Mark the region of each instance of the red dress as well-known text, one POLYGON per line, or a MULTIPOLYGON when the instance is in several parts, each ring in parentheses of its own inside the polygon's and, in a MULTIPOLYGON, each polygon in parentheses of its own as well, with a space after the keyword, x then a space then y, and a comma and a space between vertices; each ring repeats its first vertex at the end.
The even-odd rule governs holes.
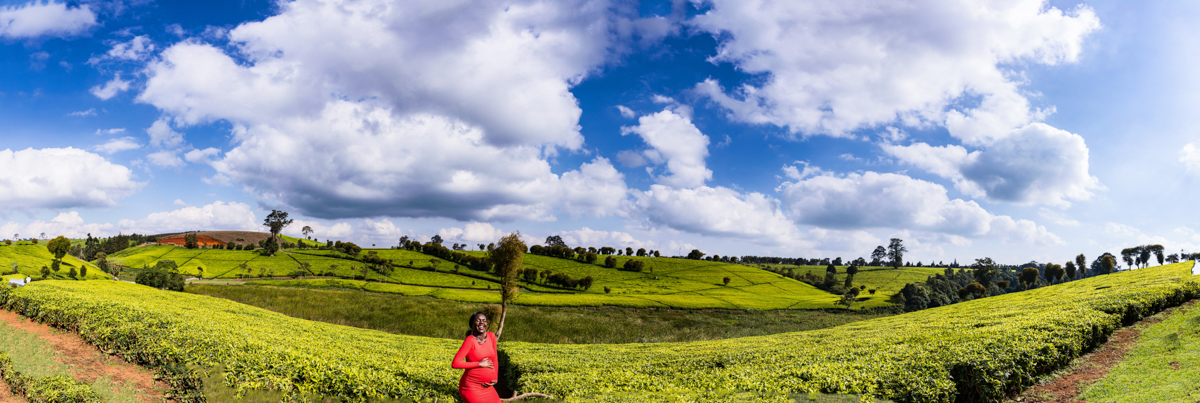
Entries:
POLYGON ((474 335, 468 335, 452 361, 452 368, 466 369, 459 382, 459 391, 466 403, 497 403, 501 402, 494 387, 484 387, 484 383, 498 381, 498 361, 495 335, 491 332, 487 332, 485 342, 479 343, 474 335), (485 357, 492 362, 492 368, 480 367, 479 364, 485 357))

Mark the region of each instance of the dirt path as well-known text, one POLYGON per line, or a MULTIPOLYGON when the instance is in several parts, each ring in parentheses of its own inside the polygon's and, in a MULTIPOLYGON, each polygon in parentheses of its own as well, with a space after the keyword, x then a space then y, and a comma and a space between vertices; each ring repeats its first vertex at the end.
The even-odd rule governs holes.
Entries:
POLYGON ((1122 361, 1128 352, 1136 343, 1144 329, 1151 325, 1162 321, 1180 309, 1185 312, 1199 301, 1193 300, 1178 307, 1167 309, 1161 316, 1145 319, 1131 326, 1121 329, 1112 335, 1106 343, 1094 351, 1075 360, 1070 371, 1062 374, 1047 383, 1033 386, 1009 401, 1011 402, 1054 403, 1082 403, 1086 401, 1076 399, 1085 389, 1106 376, 1113 367, 1122 361))
MULTIPOLYGON (((57 354, 56 359, 74 369, 71 375, 76 380, 88 383, 107 377, 111 380, 115 388, 121 388, 131 384, 137 389, 142 400, 146 402, 160 402, 164 400, 164 392, 170 388, 163 383, 154 380, 154 374, 149 370, 127 362, 119 358, 105 354, 76 336, 30 320, 13 312, 0 309, 0 323, 35 334, 53 346, 57 354)), ((9 391, 8 386, 2 382, 4 393, 9 391)), ((0 403, 9 401, 0 399, 0 403)))

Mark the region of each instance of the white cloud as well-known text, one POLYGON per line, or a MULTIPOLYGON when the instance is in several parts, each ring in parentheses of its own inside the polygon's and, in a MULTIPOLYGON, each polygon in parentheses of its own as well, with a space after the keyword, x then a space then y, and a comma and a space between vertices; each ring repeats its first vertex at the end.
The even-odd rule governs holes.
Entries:
POLYGON ((8 238, 9 234, 25 234, 21 237, 35 236, 42 233, 46 233, 48 237, 53 238, 61 235, 70 238, 84 238, 89 234, 96 236, 107 236, 115 233, 113 224, 89 224, 75 211, 62 212, 49 221, 36 220, 27 224, 10 221, 0 226, 0 238, 8 238))
POLYGON ((642 153, 629 150, 623 150, 618 152, 616 158, 619 163, 624 166, 633 168, 645 166, 649 163, 642 153))
POLYGON ((463 241, 467 243, 490 243, 495 242, 508 233, 492 226, 491 224, 478 222, 467 223, 463 228, 454 227, 441 229, 437 233, 446 241, 463 241))
POLYGON ((1198 147, 1196 141, 1185 145, 1180 151, 1179 161, 1183 163, 1189 173, 1196 174, 1200 174, 1200 147, 1198 147))
POLYGON ((172 129, 168 118, 159 118, 150 127, 145 130, 150 137, 150 144, 154 146, 165 148, 173 148, 182 144, 184 140, 183 134, 177 132, 172 129))
POLYGON ((197 163, 207 163, 211 162, 212 158, 220 153, 220 150, 210 147, 202 150, 196 148, 185 153, 184 157, 188 162, 197 163))
POLYGON ((147 160, 152 164, 161 167, 180 167, 184 165, 183 160, 179 158, 175 151, 165 150, 161 150, 147 155, 147 160))
POLYGON ((700 186, 712 178, 712 171, 706 168, 705 159, 708 155, 709 138, 693 125, 690 118, 675 112, 672 107, 654 114, 640 117, 638 126, 622 127, 621 134, 626 135, 633 133, 640 135, 644 142, 653 148, 642 154, 656 164, 666 163, 666 169, 671 174, 654 176, 656 183, 679 188, 684 188, 700 186))
POLYGON ((88 110, 71 112, 69 116, 83 117, 90 116, 95 116, 96 112, 95 108, 89 108, 88 110))
POLYGON ((93 147, 93 150, 99 152, 107 154, 111 154, 122 151, 137 149, 142 146, 132 137, 127 137, 118 138, 112 139, 103 144, 93 147))
POLYGON ((121 80, 119 74, 115 74, 113 79, 102 85, 95 86, 90 89, 90 93, 102 100, 107 100, 117 95, 117 94, 130 88, 130 81, 121 80))
POLYGON ((54 1, 32 1, 24 5, 0 7, 0 37, 16 38, 20 39, 47 36, 67 37, 81 34, 93 26, 97 25, 96 16, 91 10, 89 5, 70 7, 65 3, 61 3, 54 1))
POLYGON ((1006 70, 1021 61, 1053 65, 1077 60, 1085 37, 1101 27, 1092 9, 1082 5, 1065 13, 1038 0, 999 2, 945 0, 920 0, 913 2, 722 0, 705 0, 712 8, 689 21, 693 28, 713 34, 720 42, 712 62, 728 62, 750 74, 767 74, 765 84, 743 86, 727 92, 711 78, 697 85, 697 90, 728 110, 732 117, 741 121, 787 127, 793 134, 847 136, 854 130, 897 122, 911 126, 946 124, 953 135, 975 145, 1039 118, 1047 112, 1032 109, 1019 88, 1019 75, 1006 70))
POLYGON ((616 107, 619 111, 622 116, 626 118, 631 119, 635 117, 636 113, 631 109, 625 106, 621 105, 617 105, 616 107))
POLYGON ((283 233, 290 236, 303 237, 304 235, 302 231, 305 226, 310 227, 313 231, 312 236, 315 238, 323 238, 327 239, 345 237, 350 235, 354 232, 351 224, 343 222, 326 225, 319 222, 299 219, 295 219, 292 224, 284 228, 283 233))
POLYGON ((702 186, 689 189, 677 189, 661 185, 652 185, 648 191, 631 190, 633 199, 627 207, 628 214, 645 216, 653 225, 663 225, 673 229, 709 236, 729 237, 742 239, 752 242, 771 245, 786 244, 800 238, 799 232, 793 223, 783 215, 777 200, 759 193, 741 194, 728 188, 702 186))
POLYGON ((1061 212, 1054 211, 1043 207, 1039 209, 1039 215, 1045 219, 1058 225, 1065 226, 1079 226, 1080 222, 1067 217, 1061 212))
POLYGON ((593 230, 587 227, 576 230, 554 233, 561 236, 564 242, 569 246, 598 247, 608 246, 619 248, 631 247, 636 249, 639 248, 654 249, 656 246, 655 242, 651 241, 638 240, 632 235, 626 232, 616 231, 611 231, 593 230))
POLYGON ((964 147, 954 145, 935 147, 921 142, 910 146, 882 145, 885 151, 898 159, 921 168, 931 173, 953 180, 957 189, 968 195, 1023 204, 1043 204, 1069 207, 1069 200, 1087 200, 1093 196, 1093 190, 1103 189, 1098 179, 1088 173, 1088 149, 1081 136, 1051 127, 1045 124, 1035 123, 1022 128, 981 150, 968 153, 964 147))
POLYGON ((153 213, 140 220, 121 220, 117 226, 127 233, 131 231, 146 234, 169 233, 173 232, 199 230, 227 230, 262 231, 264 228, 256 218, 251 206, 242 203, 217 201, 201 207, 184 207, 173 211, 153 213))
POLYGON ((942 186, 902 175, 886 173, 882 174, 868 171, 862 174, 850 173, 842 176, 820 175, 794 182, 785 182, 779 187, 785 208, 797 223, 835 229, 893 228, 932 232, 971 237, 996 237, 1008 242, 1061 244, 1061 239, 1028 220, 1015 220, 1010 217, 992 215, 973 201, 951 200, 942 186))
POLYGON ((118 42, 103 56, 90 58, 88 64, 96 64, 106 59, 133 61, 145 59, 155 50, 155 46, 148 36, 142 35, 133 38, 126 42, 118 42))
POLYGON ((176 127, 225 120, 233 124, 234 147, 212 163, 219 175, 206 180, 215 183, 222 177, 247 188, 262 202, 290 206, 316 218, 378 217, 447 217, 463 221, 554 220, 554 210, 609 215, 623 196, 624 181, 604 158, 556 176, 546 159, 559 149, 580 150, 584 141, 579 128, 580 107, 569 89, 612 57, 619 35, 612 26, 625 17, 604 1, 474 3, 299 0, 281 4, 279 15, 233 28, 227 35, 237 49, 237 61, 220 48, 192 39, 167 47, 145 70, 148 80, 137 100, 160 108, 176 127))
POLYGON ((180 199, 176 199, 173 203, 175 206, 179 206, 184 207, 188 206, 188 204, 180 199))
POLYGON ((133 180, 132 171, 124 166, 113 164, 96 154, 73 148, 57 148, 35 149, 31 148, 19 151, 0 150, 0 207, 11 209, 43 208, 102 207, 115 205, 117 200, 131 195, 144 185, 133 180))
POLYGON ((124 128, 113 128, 109 129, 97 129, 95 135, 106 135, 119 134, 124 132, 127 130, 124 128))

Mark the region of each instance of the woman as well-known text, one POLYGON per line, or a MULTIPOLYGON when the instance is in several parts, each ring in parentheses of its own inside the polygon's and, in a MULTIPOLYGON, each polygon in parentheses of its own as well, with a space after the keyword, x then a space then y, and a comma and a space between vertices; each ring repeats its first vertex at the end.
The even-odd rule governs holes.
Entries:
POLYGON ((469 329, 462 345, 456 354, 452 363, 452 367, 458 369, 466 369, 459 382, 459 391, 465 402, 470 403, 497 403, 502 402, 493 386, 498 381, 496 336, 491 332, 487 332, 488 322, 486 315, 481 312, 476 312, 469 317, 469 329))

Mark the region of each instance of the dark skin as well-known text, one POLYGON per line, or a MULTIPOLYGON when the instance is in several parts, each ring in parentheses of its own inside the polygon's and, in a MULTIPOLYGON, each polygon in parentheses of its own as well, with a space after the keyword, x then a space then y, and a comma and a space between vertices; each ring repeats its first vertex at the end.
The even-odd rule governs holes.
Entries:
MULTIPOLYGON (((473 326, 472 331, 473 335, 479 343, 483 343, 486 339, 486 335, 488 324, 486 316, 478 315, 471 321, 473 326)), ((488 358, 484 358, 479 364, 480 367, 491 368, 495 368, 493 363, 488 358)), ((483 387, 491 387, 495 385, 497 381, 482 383, 483 387)))

